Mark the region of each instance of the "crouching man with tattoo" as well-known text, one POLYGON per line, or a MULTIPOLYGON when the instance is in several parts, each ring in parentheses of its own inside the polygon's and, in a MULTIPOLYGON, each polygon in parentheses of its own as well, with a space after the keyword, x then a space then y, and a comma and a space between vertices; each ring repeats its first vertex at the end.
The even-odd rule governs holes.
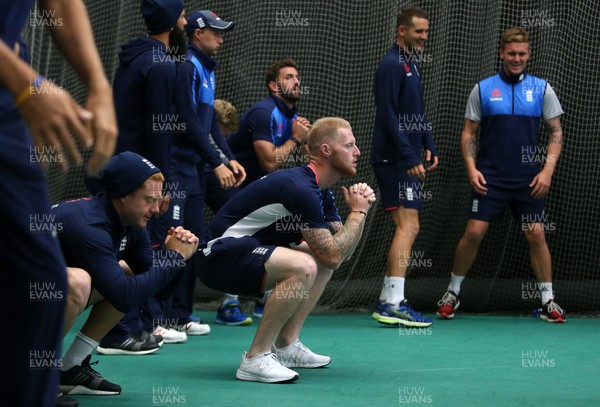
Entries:
POLYGON ((299 341, 299 335, 305 320, 323 292, 334 271, 350 257, 360 240, 369 208, 375 200, 375 194, 367 184, 361 183, 341 189, 350 213, 343 225, 338 214, 330 188, 343 177, 355 175, 357 162, 360 153, 349 123, 341 118, 324 118, 315 122, 308 135, 310 158, 308 165, 272 173, 256 181, 237 194, 235 199, 228 201, 216 214, 207 231, 203 248, 194 255, 191 263, 203 283, 212 288, 234 294, 260 295, 266 290, 273 289, 250 349, 244 353, 236 377, 240 380, 274 383, 294 381, 300 377, 292 368, 316 368, 329 365, 331 357, 315 354, 299 341))

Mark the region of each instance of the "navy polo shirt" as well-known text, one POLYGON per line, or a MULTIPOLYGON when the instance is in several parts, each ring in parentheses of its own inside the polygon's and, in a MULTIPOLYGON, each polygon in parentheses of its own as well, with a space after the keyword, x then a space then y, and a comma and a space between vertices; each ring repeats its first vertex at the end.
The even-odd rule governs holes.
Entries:
POLYGON ((268 141, 278 148, 292 137, 292 122, 298 117, 296 108, 290 109, 283 100, 275 96, 271 95, 251 106, 241 117, 238 132, 228 137, 227 141, 236 158, 246 171, 247 176, 244 182, 243 187, 268 173, 261 167, 254 146, 254 141, 261 140, 268 141))

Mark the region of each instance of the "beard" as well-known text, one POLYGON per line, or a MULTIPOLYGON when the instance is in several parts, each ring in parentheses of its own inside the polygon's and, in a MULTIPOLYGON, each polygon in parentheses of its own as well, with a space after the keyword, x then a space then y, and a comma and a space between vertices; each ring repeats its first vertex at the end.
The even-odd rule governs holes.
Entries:
POLYGON ((294 104, 300 99, 300 93, 292 93, 294 92, 284 90, 281 86, 278 85, 278 93, 281 98, 285 101, 293 105, 294 104))
POLYGON ((169 32, 169 57, 180 57, 186 55, 187 51, 187 41, 186 36, 183 30, 176 26, 169 32))
POLYGON ((357 169, 350 163, 345 162, 339 157, 337 153, 334 152, 331 157, 331 167, 337 171, 344 176, 353 176, 357 174, 357 169))

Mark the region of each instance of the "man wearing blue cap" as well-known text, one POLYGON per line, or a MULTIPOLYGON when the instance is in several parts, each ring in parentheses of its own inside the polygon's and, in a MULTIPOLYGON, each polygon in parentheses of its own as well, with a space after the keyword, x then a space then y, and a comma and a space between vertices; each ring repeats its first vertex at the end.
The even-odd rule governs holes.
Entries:
MULTIPOLYGON (((186 30, 189 44, 185 62, 178 66, 175 94, 176 109, 181 123, 185 125, 185 129, 173 135, 173 144, 170 177, 173 185, 180 189, 173 194, 167 218, 177 225, 181 225, 201 237, 204 218, 204 169, 206 164, 210 165, 223 188, 238 186, 244 181, 246 175, 243 167, 236 161, 220 131, 214 105, 216 80, 214 73, 217 63, 213 58, 219 51, 223 43, 223 33, 234 28, 235 23, 222 20, 215 14, 207 10, 193 12, 187 19, 186 30), (226 166, 217 150, 213 148, 209 141, 210 134, 229 162, 226 166)), ((190 273, 174 296, 171 306, 169 320, 176 320, 176 327, 188 335, 202 334, 190 318, 193 308, 193 297, 196 280, 194 273, 190 273)))
MULTIPOLYGON (((183 0, 141 0, 140 11, 146 24, 148 35, 137 38, 123 45, 119 57, 119 64, 114 81, 114 98, 120 133, 115 152, 130 151, 137 153, 155 163, 168 181, 168 175, 172 134, 177 117, 173 101, 178 55, 185 51, 185 35, 183 29, 186 23, 183 0)), ((132 309, 103 339, 100 349, 106 349, 110 352, 132 352, 147 335, 142 331, 145 329, 162 336, 165 343, 181 343, 187 339, 185 334, 154 323, 164 317, 159 302, 151 298, 144 306, 144 319, 148 320, 144 328, 138 307, 132 309)), ((154 218, 148 222, 148 231, 153 246, 160 246, 164 240, 164 236, 170 225, 167 222, 154 218)))
MULTIPOLYGON (((198 240, 194 234, 180 227, 170 230, 165 242, 165 251, 158 256, 152 249, 146 229, 147 222, 158 212, 164 178, 159 169, 146 159, 132 152, 124 152, 114 156, 99 177, 104 191, 93 197, 64 202, 53 206, 52 211, 57 228, 59 241, 68 266, 70 290, 76 295, 86 290, 85 272, 90 276, 92 289, 88 286, 88 302, 67 300, 67 316, 65 324, 65 332, 71 327, 77 314, 89 306, 94 305, 87 320, 62 359, 61 376, 61 391, 66 394, 110 395, 120 393, 121 387, 102 378, 90 365, 91 353, 101 339, 119 320, 123 314, 154 295, 162 296, 170 294, 179 283, 184 275, 188 260, 197 248, 198 240), (130 270, 134 275, 127 275, 124 270, 130 270)), ((145 350, 151 352, 158 350, 157 346, 145 350)))

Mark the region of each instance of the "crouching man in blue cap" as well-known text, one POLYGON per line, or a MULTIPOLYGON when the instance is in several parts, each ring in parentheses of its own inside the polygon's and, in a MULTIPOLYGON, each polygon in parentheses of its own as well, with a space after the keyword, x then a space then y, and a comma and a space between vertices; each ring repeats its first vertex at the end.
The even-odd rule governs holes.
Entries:
MULTIPOLYGON (((60 387, 63 394, 115 395, 121 393, 121 387, 105 379, 90 366, 91 353, 101 339, 119 320, 125 312, 154 295, 161 296, 171 294, 184 275, 188 260, 197 249, 198 239, 194 234, 180 227, 170 229, 166 238, 164 252, 159 254, 152 249, 146 229, 147 221, 158 212, 164 178, 160 170, 149 161, 137 154, 127 151, 114 156, 100 175, 100 182, 104 191, 93 197, 64 202, 53 206, 52 213, 57 235, 68 266, 69 289, 65 322, 65 333, 69 330, 79 313, 88 307, 93 306, 87 320, 62 359, 60 387)), ((148 352, 158 351, 158 346, 148 341, 148 352)))

